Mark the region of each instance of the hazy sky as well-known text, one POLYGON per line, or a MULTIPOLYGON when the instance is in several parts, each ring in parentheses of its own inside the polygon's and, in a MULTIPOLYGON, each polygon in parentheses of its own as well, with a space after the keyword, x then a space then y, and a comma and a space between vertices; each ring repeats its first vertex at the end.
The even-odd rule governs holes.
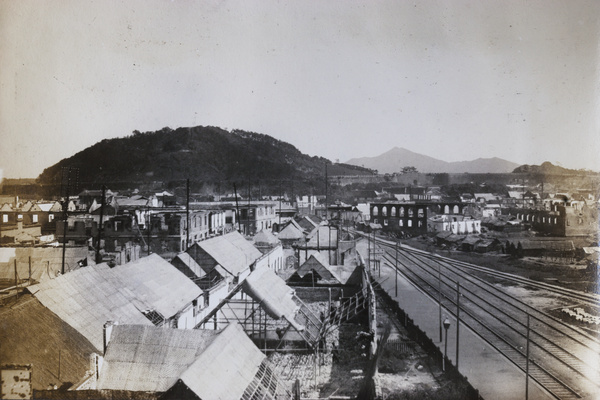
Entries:
POLYGON ((0 169, 6 177, 36 177, 45 168, 105 138, 127 136, 134 130, 147 131, 170 127, 206 125, 264 133, 293 144, 304 153, 345 161, 351 158, 377 155, 397 146, 451 162, 496 156, 520 163, 558 162, 567 167, 600 170, 600 0, 434 1, 248 1, 82 1, 0 0, 0 169))

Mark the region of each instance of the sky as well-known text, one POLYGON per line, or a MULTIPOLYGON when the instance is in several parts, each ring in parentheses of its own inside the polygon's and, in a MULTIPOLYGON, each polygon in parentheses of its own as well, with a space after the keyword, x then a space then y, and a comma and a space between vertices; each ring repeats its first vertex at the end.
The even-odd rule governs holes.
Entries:
POLYGON ((263 133, 290 143, 304 153, 343 162, 356 157, 376 156, 396 146, 447 161, 472 160, 481 157, 500 157, 517 163, 538 164, 548 161, 570 168, 600 170, 600 2, 596 0, 557 0, 329 1, 232 0, 228 1, 0 0, 0 178, 34 178, 48 167, 104 139, 129 135, 134 131, 154 131, 166 127, 215 126, 263 133))

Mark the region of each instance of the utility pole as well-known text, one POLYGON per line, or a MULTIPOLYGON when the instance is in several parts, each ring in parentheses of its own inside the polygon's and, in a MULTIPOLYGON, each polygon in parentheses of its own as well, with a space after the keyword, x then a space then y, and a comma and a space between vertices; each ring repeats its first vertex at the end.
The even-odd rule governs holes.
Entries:
POLYGON ((530 316, 528 312, 527 314, 527 333, 526 354, 526 378, 525 399, 528 400, 528 394, 529 368, 529 348, 530 342, 529 338, 530 334, 530 316))
MULTIPOLYGON (((61 274, 65 274, 65 265, 66 243, 66 239, 68 227, 68 215, 69 195, 70 179, 71 167, 67 167, 67 179, 66 194, 65 199, 63 202, 63 244, 61 274)), ((62 182, 64 182, 65 176, 64 178, 65 168, 64 166, 62 172, 63 173, 62 182)))
POLYGON ((96 249, 96 263, 101 263, 102 259, 101 258, 100 251, 103 229, 103 216, 105 205, 105 198, 106 186, 104 185, 103 184, 102 189, 101 205, 100 212, 100 218, 98 228, 97 240, 96 249))
POLYGON ((396 249, 395 256, 396 254, 395 261, 395 297, 399 296, 398 295, 398 244, 397 240, 395 244, 396 249))
POLYGON ((442 302, 441 281, 441 266, 439 262, 438 263, 438 289, 439 319, 439 332, 440 342, 442 342, 442 302))
MULTIPOLYGON (((186 250, 189 246, 189 238, 190 224, 189 211, 190 189, 190 184, 189 177, 186 181, 186 244, 185 248, 186 250)), ((181 250, 184 251, 184 249, 181 250)))
POLYGON ((459 336, 460 314, 460 284, 457 280, 457 310, 456 315, 457 319, 456 338, 456 368, 458 372, 459 364, 459 336))
POLYGON ((151 237, 151 223, 150 204, 150 198, 147 203, 147 237, 148 241, 147 246, 147 252, 149 257, 151 251, 150 248, 151 241, 150 243, 151 237))
POLYGON ((325 218, 328 219, 328 170, 327 163, 325 163, 325 218))
POLYGON ((237 190, 235 182, 233 183, 235 199, 236 207, 236 222, 238 226, 238 230, 237 228, 238 232, 240 228, 239 212, 239 208, 238 199, 237 190))

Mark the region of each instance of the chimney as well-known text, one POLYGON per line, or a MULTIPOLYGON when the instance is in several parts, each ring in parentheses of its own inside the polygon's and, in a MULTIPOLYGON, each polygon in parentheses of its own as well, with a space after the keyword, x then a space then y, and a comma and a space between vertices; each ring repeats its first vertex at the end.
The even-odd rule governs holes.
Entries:
POLYGON ((113 321, 108 321, 104 324, 103 331, 103 355, 105 356, 112 332, 113 327, 118 324, 113 321))

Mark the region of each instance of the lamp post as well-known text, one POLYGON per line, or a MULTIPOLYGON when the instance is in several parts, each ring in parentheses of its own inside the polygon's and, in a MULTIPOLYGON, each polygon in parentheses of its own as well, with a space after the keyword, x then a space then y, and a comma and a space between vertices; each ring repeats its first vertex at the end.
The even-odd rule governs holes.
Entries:
POLYGON ((445 344, 444 348, 443 367, 443 372, 445 372, 445 362, 447 355, 448 334, 448 330, 450 326, 450 322, 447 317, 443 322, 443 326, 445 330, 445 344))

